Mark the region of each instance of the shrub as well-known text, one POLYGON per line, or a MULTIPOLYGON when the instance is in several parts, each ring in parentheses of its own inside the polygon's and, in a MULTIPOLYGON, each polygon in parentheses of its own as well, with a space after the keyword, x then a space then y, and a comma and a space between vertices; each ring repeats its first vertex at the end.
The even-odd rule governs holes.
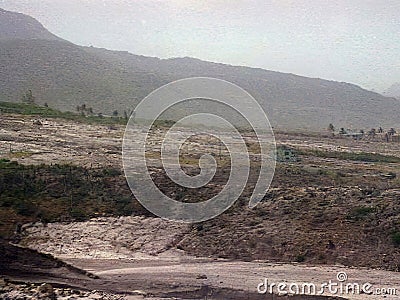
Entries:
POLYGON ((88 219, 89 217, 82 209, 75 207, 71 209, 71 217, 76 221, 84 221, 88 219))
POLYGON ((391 235, 391 237, 392 243, 393 243, 395 247, 400 247, 400 233, 399 231, 395 231, 397 232, 393 232, 391 235))
POLYGON ((371 207, 358 207, 353 209, 347 214, 346 218, 349 220, 358 221, 363 220, 369 215, 374 212, 375 212, 375 208, 371 207))
POLYGON ((319 157, 326 158, 331 158, 343 160, 359 161, 368 162, 373 162, 394 163, 400 163, 400 158, 395 156, 384 155, 376 153, 360 152, 350 152, 328 151, 318 150, 312 149, 314 150, 297 150, 298 153, 302 155, 319 157))
POLYGON ((305 261, 306 259, 304 255, 297 255, 295 259, 296 262, 300 263, 305 261))

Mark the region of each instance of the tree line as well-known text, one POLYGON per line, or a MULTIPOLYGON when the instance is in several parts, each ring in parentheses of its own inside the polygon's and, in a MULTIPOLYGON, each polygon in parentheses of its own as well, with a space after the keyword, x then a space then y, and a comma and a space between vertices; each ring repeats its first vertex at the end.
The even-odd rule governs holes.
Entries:
MULTIPOLYGON (((390 128, 386 131, 380 126, 378 129, 374 128, 372 128, 366 131, 362 129, 357 132, 352 131, 344 128, 342 127, 338 130, 338 134, 341 135, 359 135, 362 137, 366 136, 367 137, 375 138, 378 135, 384 136, 387 141, 389 141, 391 137, 393 137, 397 132, 394 128, 390 128)), ((327 129, 334 137, 336 130, 335 126, 331 123, 330 123, 327 129)))

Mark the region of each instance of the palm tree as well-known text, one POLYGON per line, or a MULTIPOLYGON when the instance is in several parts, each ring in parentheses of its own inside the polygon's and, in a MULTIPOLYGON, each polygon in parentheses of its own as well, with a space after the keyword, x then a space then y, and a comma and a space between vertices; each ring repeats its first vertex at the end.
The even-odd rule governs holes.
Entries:
POLYGON ((28 90, 22 97, 22 102, 32 104, 36 103, 35 102, 35 97, 33 95, 32 90, 28 90))
POLYGON ((376 134, 376 130, 377 129, 373 128, 368 132, 368 136, 374 138, 375 138, 376 134))

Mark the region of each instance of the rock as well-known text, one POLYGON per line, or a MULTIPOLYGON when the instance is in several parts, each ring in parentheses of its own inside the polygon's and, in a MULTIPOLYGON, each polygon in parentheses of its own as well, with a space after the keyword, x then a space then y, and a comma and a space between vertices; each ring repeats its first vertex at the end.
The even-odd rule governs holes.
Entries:
POLYGON ((196 279, 200 279, 204 280, 208 278, 207 277, 205 274, 201 274, 197 275, 196 279))
POLYGON ((331 250, 332 250, 336 249, 336 245, 330 240, 328 242, 327 248, 331 250))
POLYGON ((14 291, 10 291, 7 295, 2 295, 4 298, 1 299, 31 299, 28 297, 22 292, 21 291, 13 290, 14 291))
POLYGON ((93 294, 93 293, 87 297, 89 298, 87 299, 102 299, 102 296, 98 294, 93 294))
POLYGON ((40 126, 42 126, 43 125, 41 121, 39 120, 34 120, 33 123, 33 125, 40 126))
POLYGON ((0 278, 0 288, 2 288, 6 286, 7 284, 6 280, 4 278, 0 278))
POLYGON ((394 173, 390 172, 385 174, 380 174, 381 177, 385 179, 395 179, 397 175, 394 173))
POLYGON ((145 291, 139 290, 136 290, 132 291, 132 294, 135 295, 139 295, 145 297, 147 296, 147 293, 145 291))
POLYGON ((56 299, 56 296, 53 288, 51 284, 47 283, 43 283, 43 284, 39 286, 37 290, 40 295, 40 297, 54 299, 56 299))
POLYGON ((81 295, 81 291, 77 290, 72 290, 72 294, 77 295, 81 295))
POLYGON ((12 287, 11 287, 7 285, 3 287, 2 286, 1 290, 3 293, 7 292, 12 291, 12 287))

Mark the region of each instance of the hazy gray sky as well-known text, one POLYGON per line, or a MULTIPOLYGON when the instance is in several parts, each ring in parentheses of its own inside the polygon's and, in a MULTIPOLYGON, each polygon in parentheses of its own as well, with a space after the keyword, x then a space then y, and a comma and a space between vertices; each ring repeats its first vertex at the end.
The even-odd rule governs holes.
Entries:
POLYGON ((63 38, 81 45, 91 45, 110 49, 127 50, 133 53, 164 58, 187 56, 213 61, 257 67, 302 75, 355 83, 367 88, 382 91, 395 82, 400 82, 400 0, 249 0, 245 1, 225 0, 0 0, 0 8, 22 12, 35 17, 51 31, 63 38))

